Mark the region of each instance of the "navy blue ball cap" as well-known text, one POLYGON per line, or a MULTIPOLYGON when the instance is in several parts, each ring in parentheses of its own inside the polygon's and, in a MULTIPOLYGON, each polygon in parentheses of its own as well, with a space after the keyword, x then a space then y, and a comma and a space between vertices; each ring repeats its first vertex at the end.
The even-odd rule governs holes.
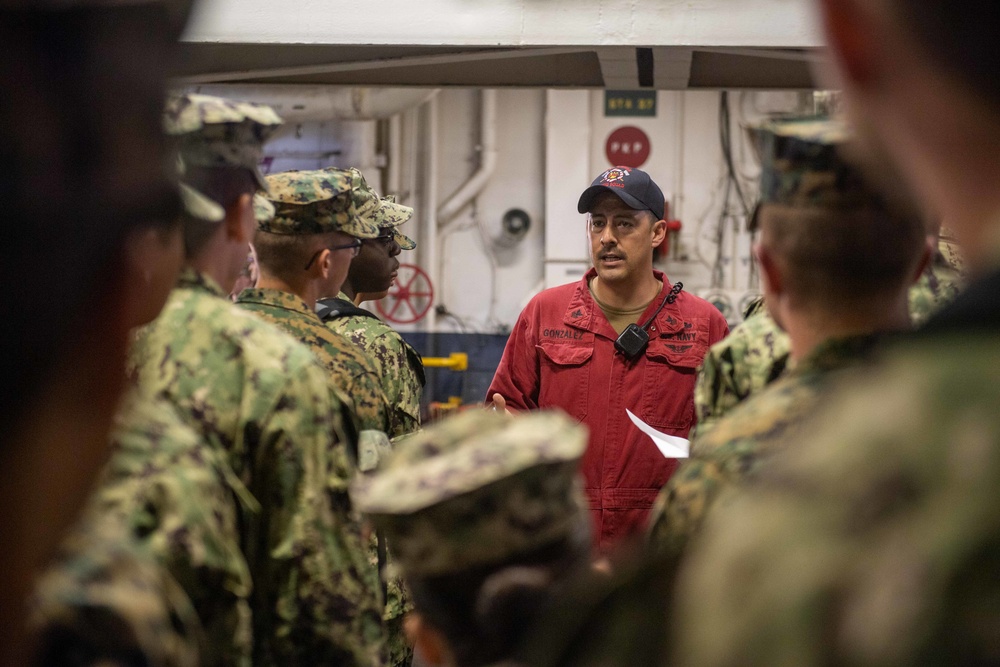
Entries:
POLYGON ((618 166, 607 170, 595 179, 590 187, 583 192, 578 203, 578 213, 588 213, 598 195, 608 191, 612 192, 631 208, 638 210, 650 210, 659 220, 664 218, 665 199, 661 190, 647 173, 637 168, 618 166))

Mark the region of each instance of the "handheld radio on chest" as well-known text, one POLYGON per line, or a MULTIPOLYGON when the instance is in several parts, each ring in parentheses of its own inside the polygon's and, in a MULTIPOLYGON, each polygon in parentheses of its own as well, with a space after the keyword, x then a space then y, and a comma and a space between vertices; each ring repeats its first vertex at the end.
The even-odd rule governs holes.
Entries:
POLYGON ((647 330, 660 312, 669 303, 673 303, 683 288, 683 283, 677 282, 672 287, 670 291, 657 308, 651 317, 642 326, 634 323, 628 325, 615 341, 615 349, 629 360, 633 360, 643 353, 650 340, 647 330))

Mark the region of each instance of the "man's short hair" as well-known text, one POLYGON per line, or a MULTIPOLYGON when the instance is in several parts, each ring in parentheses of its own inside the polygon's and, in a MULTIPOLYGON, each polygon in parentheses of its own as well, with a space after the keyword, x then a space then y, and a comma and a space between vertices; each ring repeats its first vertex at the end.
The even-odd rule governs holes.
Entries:
POLYGON ((318 251, 333 244, 336 238, 337 232, 304 235, 278 234, 257 230, 253 243, 259 267, 271 275, 285 279, 294 278, 302 274, 306 265, 318 251))
POLYGON ((914 39, 932 59, 963 82, 966 88, 984 98, 1000 114, 1000 68, 996 67, 1000 59, 1000 28, 998 24, 996 3, 990 0, 891 0, 895 16, 911 33, 914 39))
POLYGON ((918 215, 892 212, 883 207, 869 206, 840 210, 818 207, 795 207, 782 204, 766 204, 761 213, 762 242, 785 272, 785 287, 796 304, 812 304, 826 311, 838 313, 881 303, 909 285, 926 238, 926 224, 918 215))

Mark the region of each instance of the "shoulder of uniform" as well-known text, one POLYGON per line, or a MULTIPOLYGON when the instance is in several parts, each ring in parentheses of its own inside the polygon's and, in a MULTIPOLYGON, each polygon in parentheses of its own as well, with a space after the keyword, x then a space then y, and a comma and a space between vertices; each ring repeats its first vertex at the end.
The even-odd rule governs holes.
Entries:
POLYGON ((281 360, 283 366, 313 366, 314 360, 311 351, 287 332, 275 324, 257 315, 243 307, 223 302, 220 317, 217 321, 220 333, 244 350, 254 350, 281 360))

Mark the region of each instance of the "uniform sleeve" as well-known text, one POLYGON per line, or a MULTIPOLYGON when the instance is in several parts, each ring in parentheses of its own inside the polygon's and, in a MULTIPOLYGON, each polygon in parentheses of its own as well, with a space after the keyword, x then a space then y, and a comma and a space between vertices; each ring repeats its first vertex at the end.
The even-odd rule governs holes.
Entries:
POLYGON ((721 415, 724 410, 720 405, 721 397, 732 393, 731 380, 731 374, 726 371, 732 365, 726 363, 723 358, 724 349, 729 349, 724 345, 715 345, 709 349, 698 372, 694 393, 694 404, 696 416, 696 426, 692 434, 692 439, 704 433, 721 415))
POLYGON ((173 406, 164 402, 141 402, 124 411, 113 437, 114 454, 88 508, 88 515, 117 520, 163 565, 183 588, 200 615, 205 639, 201 658, 207 665, 251 657, 249 598, 252 586, 240 543, 239 504, 248 512, 258 512, 259 506, 233 472, 224 453, 178 421, 171 418, 173 406))
POLYGON ((538 354, 536 346, 537 340, 533 315, 535 306, 533 301, 519 317, 509 337, 499 365, 487 393, 486 402, 491 402, 493 394, 498 393, 504 397, 508 407, 514 410, 532 410, 538 408, 539 384, 538 354))
POLYGON ((387 331, 372 337, 368 347, 369 353, 379 368, 381 382, 391 409, 394 414, 396 432, 392 436, 415 432, 420 426, 420 404, 422 388, 416 373, 411 366, 404 342, 395 332, 387 331))
POLYGON ((250 560, 254 572, 256 609, 267 611, 254 616, 255 637, 270 637, 270 654, 264 662, 276 664, 379 664, 382 650, 381 604, 377 571, 368 562, 360 524, 354 517, 346 490, 353 470, 346 451, 339 408, 329 392, 322 368, 308 366, 290 377, 263 432, 255 467, 255 493, 269 495, 261 504, 263 508, 257 534, 247 540, 257 547, 250 560))
POLYGON ((362 429, 381 431, 391 438, 403 433, 398 419, 395 415, 395 411, 391 409, 385 393, 380 383, 380 379, 373 361, 368 354, 352 344, 351 355, 354 359, 350 391, 354 406, 362 429))

